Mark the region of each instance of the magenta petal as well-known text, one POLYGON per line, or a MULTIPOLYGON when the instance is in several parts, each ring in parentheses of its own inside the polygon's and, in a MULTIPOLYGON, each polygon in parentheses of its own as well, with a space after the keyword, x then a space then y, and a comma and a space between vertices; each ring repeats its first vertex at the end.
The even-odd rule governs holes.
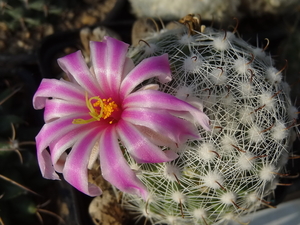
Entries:
POLYGON ((172 115, 166 110, 155 109, 147 108, 128 108, 123 111, 122 115, 122 119, 123 119, 132 124, 146 127, 163 136, 165 136, 172 140, 174 143, 178 143, 185 142, 189 138, 200 138, 194 125, 187 121, 179 118, 172 115))
POLYGON ((40 131, 36 137, 37 156, 41 172, 44 177, 50 179, 59 179, 53 167, 51 160, 51 158, 46 148, 49 146, 52 141, 60 137, 77 128, 78 128, 78 124, 72 124, 73 119, 84 118, 82 119, 87 119, 87 116, 78 114, 67 117, 61 118, 57 120, 45 124, 40 131))
POLYGON ((142 91, 135 92, 126 97, 123 102, 123 108, 129 108, 133 107, 137 108, 141 107, 156 109, 163 109, 181 112, 187 112, 191 114, 196 122, 197 122, 206 130, 210 131, 209 119, 206 114, 201 111, 188 103, 168 94, 154 90, 140 90, 142 91))
POLYGON ((99 95, 99 84, 98 86, 95 78, 91 73, 80 51, 78 51, 58 59, 58 63, 61 68, 73 79, 82 87, 89 93, 93 96, 99 95))
POLYGON ((101 89, 104 93, 106 93, 111 90, 108 89, 108 82, 106 78, 106 59, 105 61, 106 56, 107 46, 105 42, 98 42, 92 41, 91 40, 90 45, 91 57, 90 55, 92 67, 94 71, 96 79, 101 89))
POLYGON ((110 126, 102 133, 101 138, 99 143, 100 159, 100 164, 103 177, 109 182, 116 187, 122 191, 132 194, 136 194, 143 197, 146 201, 148 194, 146 188, 136 176, 129 166, 123 155, 118 142, 118 138, 114 126, 110 126))
POLYGON ((155 145, 144 135, 136 128, 131 124, 125 121, 120 120, 116 128, 122 143, 126 148, 126 149, 135 160, 139 163, 157 163, 171 161, 177 158, 179 156, 175 152, 171 151, 162 151, 162 149, 155 145))
POLYGON ((43 79, 38 89, 33 98, 33 105, 35 109, 41 109, 45 107, 45 103, 46 99, 51 98, 56 98, 79 103, 85 105, 85 98, 84 89, 77 85, 63 80, 49 79, 43 79))
POLYGON ((144 81, 150 78, 157 77, 158 77, 161 83, 165 83, 171 81, 171 73, 167 54, 162 55, 145 59, 141 62, 126 76, 122 82, 120 90, 120 95, 123 97, 127 96, 136 86, 140 84, 144 81))
POLYGON ((62 136, 60 136, 55 139, 51 142, 49 146, 51 157, 51 159, 55 169, 59 172, 62 172, 62 169, 64 165, 64 162, 59 162, 59 161, 64 153, 66 151, 74 145, 79 139, 82 135, 82 133, 86 133, 89 130, 96 128, 100 130, 104 128, 104 125, 100 125, 99 123, 95 124, 96 123, 93 123, 89 124, 85 124, 77 125, 77 127, 71 131, 62 136))
POLYGON ((119 90, 125 64, 127 51, 129 45, 123 42, 117 40, 110 37, 105 37, 102 43, 96 42, 91 42, 91 55, 92 63, 97 79, 102 90, 109 96, 115 95, 119 90))
POLYGON ((44 114, 44 119, 46 123, 52 121, 53 119, 57 119, 66 116, 68 116, 75 113, 79 113, 81 114, 88 113, 88 110, 85 104, 81 104, 75 103, 72 102, 59 99, 46 99, 45 109, 44 114))
POLYGON ((105 38, 107 46, 106 59, 106 77, 108 81, 109 86, 112 92, 118 92, 120 87, 122 77, 126 59, 126 56, 129 45, 123 42, 107 36, 105 38))
POLYGON ((69 182, 73 186, 80 191, 90 196, 96 196, 102 193, 101 189, 97 186, 88 182, 88 164, 90 155, 93 148, 97 141, 99 141, 100 134, 98 128, 92 129, 87 132, 81 133, 81 137, 79 137, 76 143, 72 148, 66 160, 64 168, 63 173, 65 180, 69 182))

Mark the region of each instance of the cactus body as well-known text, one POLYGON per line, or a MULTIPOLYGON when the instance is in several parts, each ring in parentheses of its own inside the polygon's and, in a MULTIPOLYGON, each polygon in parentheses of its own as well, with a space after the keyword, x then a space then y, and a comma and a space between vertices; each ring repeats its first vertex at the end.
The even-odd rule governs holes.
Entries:
POLYGON ((173 80, 160 88, 164 91, 173 94, 197 107, 202 107, 210 119, 212 131, 208 132, 199 127, 200 140, 188 142, 186 146, 178 146, 179 158, 169 163, 137 165, 128 155, 131 166, 136 172, 151 194, 146 202, 135 196, 124 194, 123 204, 127 209, 136 213, 139 218, 144 216, 154 224, 218 224, 230 220, 238 220, 239 216, 257 210, 266 204, 278 182, 280 174, 284 172, 284 166, 287 161, 291 145, 295 138, 295 133, 292 128, 297 115, 297 108, 292 106, 289 95, 289 86, 283 80, 282 71, 277 70, 273 65, 273 60, 263 49, 251 46, 230 32, 218 31, 208 27, 202 32, 191 33, 185 25, 175 30, 163 31, 144 40, 147 44, 140 42, 139 46, 133 48, 129 55, 136 63, 150 56, 168 53, 173 75, 173 80))
POLYGON ((183 5, 181 0, 172 1, 172 5, 168 0, 129 0, 132 9, 132 13, 138 18, 157 17, 167 20, 179 19, 189 13, 200 14, 202 19, 207 20, 216 19, 222 22, 231 20, 233 16, 238 18, 242 18, 248 15, 256 16, 271 15, 280 15, 289 14, 293 12, 296 13, 299 6, 299 0, 258 0, 254 1, 248 0, 228 0, 224 1, 218 0, 211 1, 207 0, 185 0, 183 5))

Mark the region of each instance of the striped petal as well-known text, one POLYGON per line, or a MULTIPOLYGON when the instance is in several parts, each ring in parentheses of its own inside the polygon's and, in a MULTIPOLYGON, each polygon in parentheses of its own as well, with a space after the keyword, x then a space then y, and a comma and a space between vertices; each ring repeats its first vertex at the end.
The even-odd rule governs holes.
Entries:
POLYGON ((59 179, 58 175, 56 174, 51 161, 51 158, 47 150, 47 148, 53 140, 57 139, 58 138, 79 127, 78 124, 74 124, 71 122, 75 119, 78 119, 78 117, 85 119, 87 119, 88 115, 76 115, 78 114, 67 117, 61 118, 57 120, 45 124, 40 131, 36 137, 37 156, 39 164, 40 169, 43 176, 44 177, 50 179, 59 179))
POLYGON ((116 128, 122 143, 126 148, 126 149, 135 160, 139 163, 157 163, 171 161, 177 158, 179 156, 175 152, 171 151, 162 151, 162 149, 155 145, 133 125, 125 121, 121 120, 118 124, 116 128))
POLYGON ((141 196, 146 200, 148 195, 146 188, 136 176, 129 166, 123 155, 119 145, 118 140, 117 134, 114 126, 110 126, 102 133, 101 138, 99 143, 100 159, 100 164, 103 177, 109 182, 116 187, 122 191, 127 193, 134 194, 141 196))
POLYGON ((120 86, 126 59, 126 56, 129 45, 125 43, 115 39, 107 36, 105 39, 107 45, 106 60, 106 78, 111 91, 114 93, 118 93, 119 91, 120 86))
POLYGON ((44 119, 46 123, 47 123, 55 119, 61 118, 62 117, 71 115, 75 113, 77 114, 81 114, 88 113, 88 110, 85 104, 86 103, 77 104, 79 103, 74 103, 72 102, 59 99, 46 99, 45 109, 44 114, 44 119))
POLYGON ((99 132, 103 129, 104 125, 101 126, 100 123, 95 123, 91 124, 87 124, 79 125, 73 130, 69 132, 62 136, 60 136, 52 141, 49 146, 51 157, 52 163, 57 172, 62 172, 62 170, 64 166, 65 161, 64 157, 64 153, 76 143, 82 135, 82 133, 86 133, 88 130, 96 128, 100 131, 99 132))
POLYGON ((132 124, 146 127, 150 129, 159 134, 167 137, 176 143, 180 143, 186 141, 189 137, 194 139, 199 137, 198 133, 194 125, 187 121, 179 118, 172 115, 167 111, 158 109, 142 108, 128 108, 123 111, 122 115, 122 119, 123 119, 132 124))
POLYGON ((101 189, 97 186, 88 182, 88 164, 90 155, 95 144, 98 141, 101 134, 97 128, 91 129, 87 132, 82 132, 76 143, 73 147, 66 160, 65 165, 63 171, 64 179, 77 189, 82 192, 90 196, 96 196, 102 193, 101 189))
POLYGON ((106 78, 106 62, 105 58, 106 56, 106 52, 107 46, 105 42, 97 42, 91 41, 90 44, 90 48, 91 54, 90 58, 91 58, 92 69, 94 70, 95 77, 99 85, 99 86, 103 92, 104 93, 108 93, 106 92, 110 90, 107 89, 108 86, 108 82, 106 78))
POLYGON ((99 84, 104 93, 110 96, 115 95, 118 93, 125 66, 126 56, 129 45, 123 42, 117 40, 110 37, 105 37, 101 43, 97 42, 91 42, 91 56, 93 68, 95 72, 96 77, 99 84))
POLYGON ((122 82, 121 86, 120 91, 121 98, 126 96, 138 85, 149 78, 158 77, 161 83, 165 83, 171 81, 171 73, 167 54, 162 55, 145 59, 140 63, 126 76, 122 82))
POLYGON ((85 104, 85 96, 84 89, 77 85, 63 80, 51 79, 43 79, 40 85, 33 98, 33 105, 35 109, 41 109, 45 107, 45 105, 46 99, 51 98, 63 99, 64 100, 74 102, 81 104, 85 104))
POLYGON ((123 108, 132 108, 132 107, 136 108, 141 107, 157 109, 162 109, 175 111, 180 112, 189 112, 194 119, 198 123, 206 130, 210 130, 209 119, 206 114, 201 111, 188 103, 168 94, 161 92, 153 90, 143 90, 141 91, 135 92, 131 94, 126 98, 124 99, 123 104, 123 108))
POLYGON ((73 79, 82 87, 89 93, 93 96, 99 95, 99 84, 98 86, 95 78, 91 73, 80 51, 78 51, 61 58, 57 60, 59 65, 69 76, 73 79))

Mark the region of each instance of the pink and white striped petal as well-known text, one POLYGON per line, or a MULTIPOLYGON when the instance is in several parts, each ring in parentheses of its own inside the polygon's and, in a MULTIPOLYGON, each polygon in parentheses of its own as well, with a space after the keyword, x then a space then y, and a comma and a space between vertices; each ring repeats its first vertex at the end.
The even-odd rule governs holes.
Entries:
POLYGON ((72 53, 57 60, 59 65, 66 73, 71 75, 74 80, 90 94, 93 96, 99 95, 99 84, 98 86, 95 78, 91 73, 80 51, 79 51, 72 53))
POLYGON ((167 54, 162 55, 145 59, 141 62, 126 76, 122 82, 120 89, 120 93, 121 97, 122 98, 126 97, 133 89, 144 81, 150 78, 157 77, 158 77, 161 83, 165 83, 171 81, 172 79, 170 69, 170 67, 167 54))
POLYGON ((129 45, 123 42, 108 36, 104 38, 104 42, 106 43, 107 47, 105 56, 106 62, 106 73, 105 78, 106 78, 108 82, 108 86, 109 86, 112 93, 118 93, 123 75, 123 71, 125 64, 127 52, 129 45))
POLYGON ((109 95, 109 94, 111 94, 106 92, 110 92, 108 84, 108 80, 106 78, 106 62, 105 57, 106 59, 107 46, 105 42, 99 42, 91 41, 90 44, 90 48, 91 54, 90 58, 91 58, 92 69, 94 70, 95 77, 99 85, 100 90, 102 94, 101 97, 105 93, 109 95))
POLYGON ((103 131, 99 144, 100 158, 100 164, 103 177, 109 182, 116 187, 122 191, 127 193, 134 194, 141 196, 146 200, 148 195, 147 189, 136 176, 136 174, 131 169, 128 164, 123 155, 118 142, 118 137, 114 126, 111 126, 103 131))
POLYGON ((40 169, 43 176, 44 177, 50 179, 59 179, 53 167, 52 163, 51 158, 47 150, 47 148, 51 143, 54 140, 64 135, 77 128, 78 128, 78 124, 74 124, 71 122, 75 119, 78 119, 78 116, 84 119, 88 117, 87 115, 83 115, 77 114, 67 117, 61 118, 57 120, 45 124, 40 131, 36 137, 37 156, 39 164, 40 169))
POLYGON ((177 158, 179 156, 175 152, 171 151, 164 151, 160 148, 154 144, 133 125, 125 121, 120 120, 116 127, 118 134, 122 144, 126 147, 126 149, 133 158, 139 163, 158 163, 171 161, 177 158))
POLYGON ((83 114, 88 113, 88 109, 85 105, 59 99, 46 99, 45 109, 44 114, 44 119, 46 123, 51 122, 52 120, 71 115, 75 113, 78 114, 83 114))
POLYGON ((94 146, 99 140, 101 134, 97 128, 88 130, 88 132, 83 132, 78 138, 70 153, 68 154, 63 171, 64 176, 65 180, 77 189, 82 192, 90 196, 96 196, 102 193, 101 189, 97 186, 88 182, 88 164, 91 153, 94 146))
POLYGON ((43 79, 40 84, 40 85, 33 98, 33 107, 36 109, 43 109, 45 106, 46 99, 51 98, 55 98, 73 102, 76 103, 85 105, 85 91, 79 86, 70 82, 64 81, 66 80, 48 79, 43 79))
POLYGON ((77 141, 82 134, 82 133, 86 133, 88 130, 98 128, 99 132, 106 126, 98 124, 83 124, 78 126, 73 130, 64 135, 57 138, 52 141, 49 146, 51 157, 52 162, 57 172, 62 172, 64 165, 65 160, 63 154, 64 156, 65 151, 72 147, 77 141))
POLYGON ((124 99, 123 104, 123 109, 135 107, 134 108, 142 107, 156 109, 163 109, 178 112, 189 112, 193 118, 195 122, 199 123, 205 130, 210 130, 209 119, 206 114, 201 111, 195 107, 189 104, 188 103, 168 94, 161 92, 153 90, 144 90, 136 92, 131 94, 126 98, 124 99))
MULTIPOLYGON (((166 136, 161 133, 154 132, 154 131, 148 128, 149 127, 135 125, 135 128, 137 128, 139 132, 147 138, 150 142, 157 146, 163 146, 162 149, 165 148, 167 148, 175 152, 179 152, 181 144, 182 143, 175 142, 166 136)), ((164 152, 166 152, 165 150, 164 152)))
POLYGON ((187 121, 174 116, 170 114, 167 110, 146 108, 127 108, 123 111, 122 115, 122 119, 132 124, 146 127, 152 130, 157 133, 166 137, 173 141, 174 143, 178 143, 185 142, 188 138, 193 139, 199 138, 198 132, 193 124, 187 121))

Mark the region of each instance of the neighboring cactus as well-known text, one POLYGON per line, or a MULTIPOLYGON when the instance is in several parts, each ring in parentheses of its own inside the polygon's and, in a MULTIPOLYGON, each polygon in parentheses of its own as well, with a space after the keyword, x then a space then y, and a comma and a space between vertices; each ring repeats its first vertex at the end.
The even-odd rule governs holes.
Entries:
POLYGON ((222 223, 228 220, 239 220, 240 215, 249 213, 265 206, 270 206, 271 194, 276 187, 280 177, 287 176, 284 166, 288 159, 292 144, 295 139, 295 128, 298 109, 292 105, 289 95, 290 89, 288 84, 283 81, 282 70, 277 70, 273 65, 273 61, 264 49, 251 46, 231 32, 219 31, 212 28, 202 28, 202 32, 191 30, 192 26, 197 25, 197 19, 192 18, 189 22, 189 29, 183 25, 173 30, 164 30, 144 40, 138 46, 133 48, 129 55, 137 63, 150 56, 168 53, 173 76, 173 81, 161 87, 161 90, 175 95, 203 109, 210 119, 212 129, 211 133, 199 127, 199 133, 202 138, 196 141, 189 141, 186 146, 181 146, 180 157, 169 163, 139 165, 127 154, 127 158, 132 168, 150 192, 150 196, 146 202, 141 198, 127 194, 123 194, 123 204, 125 208, 137 214, 139 219, 143 216, 154 224, 205 224, 222 223))
POLYGON ((204 20, 210 20, 214 18, 218 20, 227 20, 232 17, 238 15, 238 7, 241 1, 237 0, 225 0, 227 1, 220 0, 216 0, 212 1, 206 0, 198 1, 200 0, 185 0, 183 5, 182 0, 178 0, 172 1, 172 5, 169 0, 129 0, 131 5, 132 11, 138 18, 145 17, 158 17, 164 20, 171 20, 178 19, 184 16, 189 13, 199 13, 204 20))
POLYGON ((300 2, 297 0, 288 0, 290 1, 282 0, 260 0, 256 1, 246 0, 241 0, 241 5, 244 11, 249 14, 256 16, 261 16, 265 14, 282 15, 286 13, 290 14, 297 13, 298 10, 299 12, 300 2))
POLYGON ((55 219, 47 219, 51 222, 62 221, 62 219, 54 213, 42 208, 45 206, 38 204, 47 201, 35 191, 42 191, 47 185, 54 184, 42 178, 39 171, 34 151, 30 151, 28 145, 35 145, 33 138, 36 131, 31 128, 25 128, 18 125, 24 124, 24 117, 27 112, 29 103, 26 100, 26 94, 20 94, 21 88, 24 92, 24 86, 19 85, 20 81, 12 74, 1 74, 0 85, 1 90, 0 95, 0 225, 30 224, 30 225, 43 223, 41 214, 50 214, 55 219), (26 138, 31 137, 31 141, 21 141, 26 138), (14 87, 10 87, 9 83, 14 83, 14 87))
POLYGON ((254 1, 250 0, 216 0, 212 1, 208 0, 185 0, 183 5, 182 0, 173 0, 171 5, 168 0, 129 0, 132 9, 131 10, 134 15, 139 18, 158 17, 164 20, 170 20, 179 19, 189 13, 196 13, 200 14, 202 19, 206 20, 210 20, 214 19, 221 22, 223 24, 230 21, 232 17, 242 18, 248 15, 257 16, 262 16, 268 14, 277 15, 282 15, 288 12, 289 14, 296 13, 299 8, 300 4, 298 0, 258 0, 254 1))
POLYGON ((16 29, 20 27, 27 30, 27 27, 34 27, 40 25, 45 22, 46 22, 46 18, 50 15, 59 15, 62 11, 66 4, 66 3, 57 4, 55 5, 51 5, 44 0, 35 0, 31 1, 25 0, 12 0, 8 1, 0 1, 0 13, 1 11, 0 17, 1 21, 6 23, 6 24, 11 30, 16 29))

